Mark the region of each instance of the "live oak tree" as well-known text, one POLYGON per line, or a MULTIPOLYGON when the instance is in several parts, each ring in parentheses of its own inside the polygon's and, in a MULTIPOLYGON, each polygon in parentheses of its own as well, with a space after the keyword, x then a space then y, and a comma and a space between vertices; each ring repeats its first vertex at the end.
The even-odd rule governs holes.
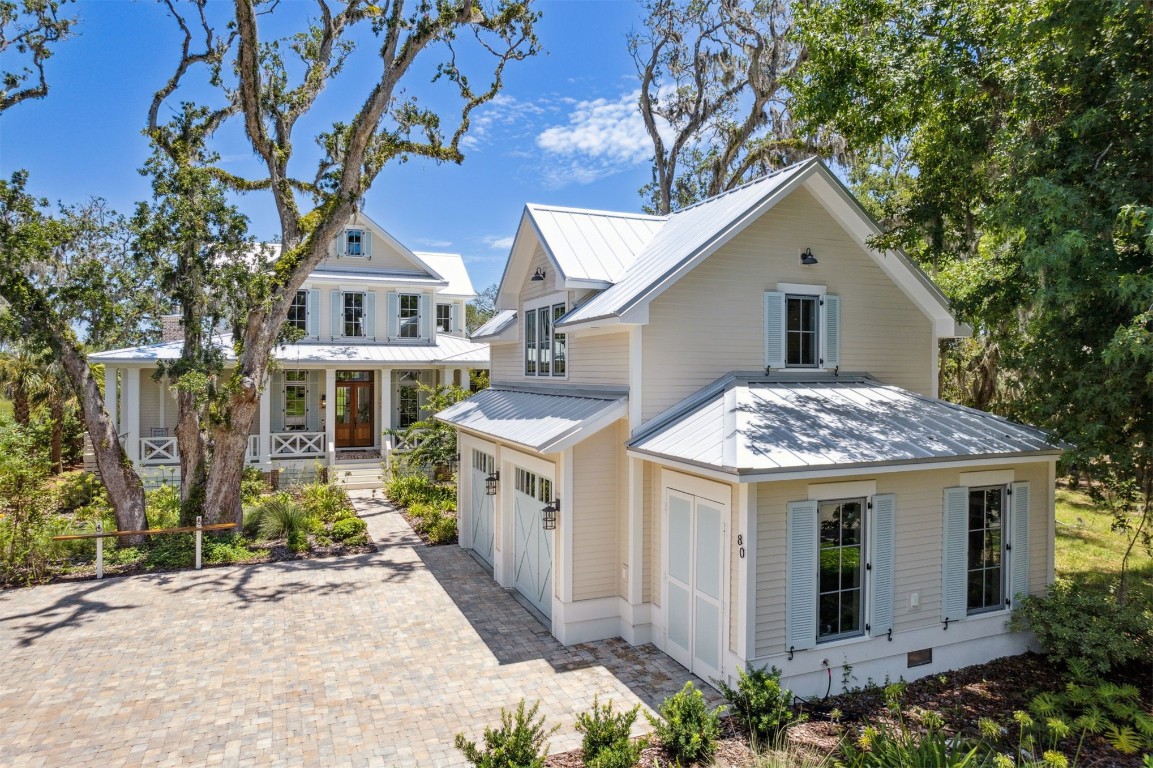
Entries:
POLYGON ((207 520, 237 520, 240 513, 239 486, 251 423, 256 414, 260 395, 292 298, 356 210, 381 169, 391 160, 424 157, 438 161, 461 162, 460 141, 468 130, 471 112, 498 94, 506 65, 536 53, 538 47, 534 32, 536 17, 528 2, 501 0, 490 7, 474 2, 348 2, 337 11, 325 0, 316 1, 317 18, 303 31, 284 39, 269 39, 261 33, 261 18, 272 19, 279 3, 235 0, 229 36, 215 36, 205 0, 196 0, 189 15, 173 2, 167 4, 185 34, 182 54, 173 75, 154 104, 150 127, 154 140, 178 168, 201 168, 231 191, 269 194, 279 221, 279 254, 264 267, 253 269, 245 285, 249 303, 247 315, 236 323, 231 340, 235 361, 219 378, 211 423, 200 423, 210 447, 204 485, 204 512, 207 520), (190 72, 204 66, 220 97, 216 105, 199 108, 199 129, 206 142, 233 116, 240 122, 264 175, 253 179, 229 171, 207 153, 165 149, 154 118, 157 106, 193 87, 186 82, 190 72), (310 174, 300 175, 310 156, 296 144, 302 119, 313 115, 322 92, 344 69, 357 44, 370 40, 375 50, 376 72, 369 81, 361 106, 312 137, 320 148, 310 174), (430 65, 434 82, 448 85, 461 106, 452 119, 404 91, 402 81, 410 72, 430 65), (474 87, 464 68, 479 55, 492 58, 491 76, 481 89, 474 87), (461 37, 473 39, 467 51, 461 37))
POLYGON ((784 0, 649 0, 644 29, 630 35, 627 42, 640 78, 639 107, 654 148, 653 181, 641 190, 650 213, 665 214, 732 188, 755 177, 813 155, 838 155, 840 142, 827 131, 800 132, 793 117, 787 83, 807 55, 804 45, 794 38, 792 4, 784 0))
POLYGON ((50 58, 57 43, 71 36, 75 19, 61 16, 60 9, 69 0, 0 0, 0 56, 4 61, 4 69, 0 70, 0 113, 26 100, 46 97, 49 86, 44 63, 50 58), (14 63, 18 68, 6 69, 14 63))
POLYGON ((809 53, 796 86, 798 117, 844 136, 859 163, 852 172, 888 229, 877 245, 904 247, 938 275, 955 307, 999 357, 1000 383, 1009 389, 991 403, 1002 412, 1042 425, 1069 442, 1067 460, 1099 482, 1134 547, 1149 542, 1153 464, 1153 136, 1153 6, 1142 0, 933 0, 829 0, 800 10, 796 26, 809 53))

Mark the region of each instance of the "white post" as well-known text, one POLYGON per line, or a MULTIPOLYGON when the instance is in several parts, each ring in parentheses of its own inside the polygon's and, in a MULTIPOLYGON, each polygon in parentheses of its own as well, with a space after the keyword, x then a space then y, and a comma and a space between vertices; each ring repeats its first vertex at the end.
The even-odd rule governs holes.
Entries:
POLYGON ((140 368, 124 368, 121 373, 121 394, 120 433, 125 435, 125 450, 129 459, 136 463, 140 461, 140 368))
POLYGON ((459 380, 459 386, 466 391, 468 391, 470 382, 467 368, 463 368, 461 369, 457 369, 457 376, 459 380))
POLYGON ((382 452, 382 459, 386 459, 388 451, 392 448, 392 437, 386 433, 393 427, 392 403, 392 369, 384 369, 379 372, 379 389, 381 424, 382 440, 381 444, 382 452))
POLYGON ((324 395, 326 399, 325 418, 325 441, 328 466, 334 465, 336 460, 335 434, 336 424, 336 370, 328 367, 325 371, 325 386, 324 395))
POLYGON ((166 405, 165 401, 168 395, 167 376, 163 376, 157 384, 159 390, 159 394, 158 398, 159 402, 159 427, 166 427, 166 405))
POLYGON ((197 515, 196 520, 195 545, 195 569, 199 571, 202 567, 202 516, 197 515))
POLYGON ((271 470, 271 395, 270 388, 272 384, 272 376, 267 376, 265 382, 265 386, 260 396, 259 409, 258 462, 263 470, 271 470))
POLYGON ((114 427, 119 433, 118 395, 118 368, 106 364, 104 373, 105 389, 104 396, 105 408, 114 427))
MULTIPOLYGON (((103 579, 103 536, 98 536, 96 540, 96 567, 97 579, 103 579)), ((96 534, 103 534, 103 526, 102 521, 97 520, 96 525, 96 534)))

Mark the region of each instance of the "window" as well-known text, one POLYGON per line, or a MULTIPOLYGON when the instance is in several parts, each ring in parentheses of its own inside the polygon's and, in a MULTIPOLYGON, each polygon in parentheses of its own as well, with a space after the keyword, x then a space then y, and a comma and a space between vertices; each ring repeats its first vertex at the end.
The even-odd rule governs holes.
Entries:
POLYGON ((365 238, 363 230, 355 229, 350 229, 345 231, 345 254, 348 256, 359 257, 367 255, 365 247, 365 238))
POLYGON ((342 293, 343 307, 343 337, 365 337, 365 293, 342 293))
POLYGON ((819 537, 819 567, 817 635, 818 642, 855 636, 863 633, 862 613, 864 581, 864 499, 821 502, 818 509, 819 537))
POLYGON ((818 367, 818 318, 819 300, 817 296, 800 296, 790 295, 785 298, 787 303, 786 318, 786 367, 818 367))
POLYGON ((439 333, 452 333, 452 305, 448 304, 438 304, 436 306, 436 328, 439 333))
POLYGON ((307 314, 308 292, 305 290, 298 290, 289 308, 286 321, 286 325, 303 333, 307 334, 307 314))
POLYGON ((398 428, 403 429, 408 427, 419 420, 420 404, 419 390, 412 386, 400 386, 398 397, 398 428))
POLYGON ((398 316, 399 320, 399 338, 420 338, 420 296, 416 294, 400 294, 398 298, 399 304, 398 316))
POLYGON ((284 371, 284 414, 283 427, 285 431, 301 431, 307 428, 308 375, 306 371, 296 370, 284 371))
POLYGON ((542 502, 549 503, 553 502, 552 482, 548 479, 537 475, 524 469, 516 468, 514 483, 516 491, 526 494, 542 502))
POLYGON ((1003 606, 1005 595, 1003 587, 1003 568, 1005 540, 1002 534, 1005 491, 1003 486, 970 489, 968 496, 968 522, 967 603, 966 607, 969 614, 999 609, 1003 606))
POLYGON ((551 376, 562 377, 567 375, 567 353, 566 334, 554 332, 554 324, 566 311, 566 304, 560 303, 537 308, 526 310, 524 323, 525 359, 525 376, 551 376))

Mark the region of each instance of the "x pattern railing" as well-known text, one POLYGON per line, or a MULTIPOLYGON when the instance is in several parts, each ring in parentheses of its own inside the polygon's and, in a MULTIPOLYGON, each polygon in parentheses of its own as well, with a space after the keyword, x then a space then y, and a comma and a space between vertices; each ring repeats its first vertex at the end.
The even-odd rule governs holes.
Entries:
POLYGON ((291 456, 295 457, 308 456, 318 456, 324 454, 324 432, 294 432, 292 433, 275 433, 271 435, 271 453, 273 457, 280 457, 291 456))

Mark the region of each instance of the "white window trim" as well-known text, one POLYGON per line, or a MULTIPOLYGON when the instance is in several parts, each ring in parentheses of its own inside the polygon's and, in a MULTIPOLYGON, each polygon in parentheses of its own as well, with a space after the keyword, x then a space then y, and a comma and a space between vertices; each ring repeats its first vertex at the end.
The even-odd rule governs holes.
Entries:
POLYGON ((364 227, 346 227, 342 232, 342 246, 341 251, 343 256, 349 258, 366 259, 370 258, 370 254, 366 253, 365 242, 365 235, 368 229, 364 227), (348 243, 349 234, 353 232, 359 232, 361 236, 361 253, 357 254, 353 254, 349 252, 348 243))
MULTIPOLYGON (((423 292, 401 291, 396 291, 397 301, 396 305, 397 341, 408 343, 423 341, 427 340, 423 333, 424 329, 424 319, 422 315, 422 304, 426 304, 430 301, 427 297, 422 300, 423 292), (403 336, 404 318, 402 314, 404 297, 416 297, 416 336, 403 336)), ((434 334, 435 332, 435 314, 432 322, 434 334)))
POLYGON ((296 300, 303 295, 303 327, 296 326, 293 320, 286 318, 286 323, 299 330, 307 337, 308 333, 309 297, 309 290, 302 287, 297 290, 294 295, 289 307, 289 313, 291 313, 293 308, 298 306, 296 300))
POLYGON ((439 302, 434 300, 434 309, 433 326, 436 333, 452 334, 453 330, 452 325, 453 313, 453 309, 455 302, 439 302), (449 312, 447 329, 442 330, 440 326, 440 307, 444 307, 448 308, 449 312))
MULTIPOLYGON (((786 283, 778 283, 775 290, 785 295, 787 304, 787 297, 791 295, 796 296, 815 296, 822 299, 817 308, 818 335, 817 366, 786 365, 782 370, 797 371, 830 371, 833 367, 824 365, 823 361, 828 357, 826 345, 827 340, 826 316, 823 306, 823 299, 828 293, 827 286, 821 285, 786 283)), ((787 354, 787 336, 788 330, 786 322, 782 330, 786 338, 786 356, 787 354)))
MULTIPOLYGON (((521 359, 520 368, 522 378, 532 381, 568 381, 571 365, 571 333, 563 332, 566 339, 565 373, 561 375, 554 375, 550 364, 550 371, 549 375, 535 374, 529 374, 525 372, 525 341, 523 333, 527 315, 540 309, 554 306, 558 304, 563 304, 568 312, 571 308, 569 305, 567 292, 559 292, 525 303, 522 307, 519 320, 520 330, 520 351, 521 359)), ((540 340, 540 323, 537 322, 536 332, 538 349, 540 340)), ((555 319, 550 318, 550 330, 554 327, 555 319)), ((538 372, 539 370, 539 355, 538 357, 538 372)))
POLYGON ((282 391, 281 396, 282 412, 281 416, 282 422, 282 429, 287 432, 307 430, 310 413, 309 402, 310 389, 309 374, 306 369, 286 369, 282 378, 282 391), (290 388, 303 390, 304 411, 299 429, 290 429, 288 421, 289 417, 288 410, 288 392, 290 388), (303 374, 302 380, 289 380, 289 373, 303 374))
POLYGON ((341 306, 340 307, 340 320, 339 337, 350 339, 368 339, 367 326, 367 291, 351 291, 341 290, 340 295, 341 306), (360 325, 362 333, 358 335, 354 335, 350 336, 345 334, 346 326, 345 314, 347 310, 347 306, 345 297, 351 295, 361 295, 361 312, 360 325))
MULTIPOLYGON (((994 483, 966 486, 968 497, 975 491, 986 491, 1000 488, 1002 500, 1000 535, 1001 542, 1000 549, 1000 606, 975 609, 969 607, 966 594, 966 619, 1002 613, 1008 614, 1011 610, 1010 580, 1012 564, 1011 557, 1011 539, 1013 532, 1011 483, 994 483)), ((969 585, 969 570, 966 565, 966 593, 969 585)), ((966 561, 969 559, 968 543, 966 539, 966 561)), ((966 523, 967 534, 971 533, 966 523)), ((969 473, 975 475, 984 473, 969 473)))

